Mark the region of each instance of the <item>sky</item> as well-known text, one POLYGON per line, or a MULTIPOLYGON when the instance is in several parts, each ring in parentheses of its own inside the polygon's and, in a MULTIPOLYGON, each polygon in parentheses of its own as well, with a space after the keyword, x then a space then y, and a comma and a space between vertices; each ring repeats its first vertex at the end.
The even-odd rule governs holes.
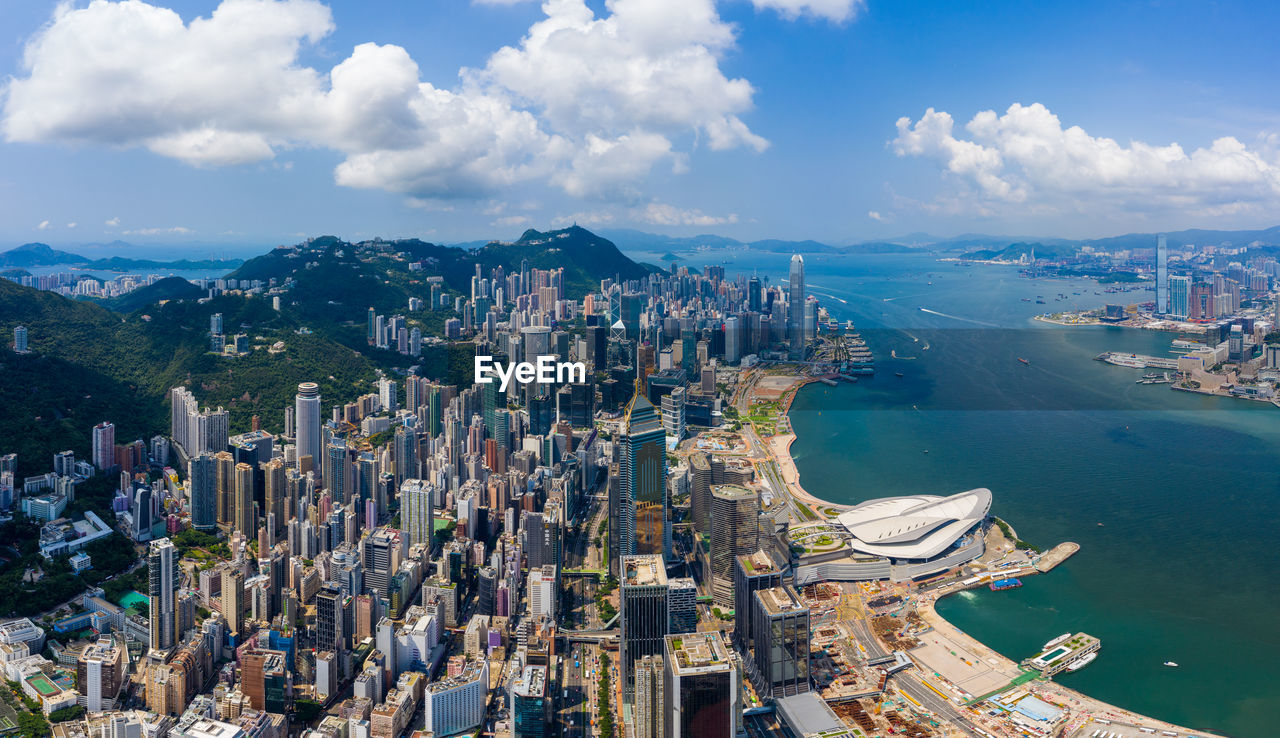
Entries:
POLYGON ((1250 228, 1280 224, 1280 48, 1274 41, 1280 6, 1271 3, 810 0, 363 0, 84 0, 60 2, 0 3, 0 246, 40 241, 56 245, 118 240, 197 251, 212 244, 284 245, 314 235, 414 237, 440 242, 517 237, 525 228, 584 227, 849 243, 916 232, 1092 237, 1193 227, 1250 228))

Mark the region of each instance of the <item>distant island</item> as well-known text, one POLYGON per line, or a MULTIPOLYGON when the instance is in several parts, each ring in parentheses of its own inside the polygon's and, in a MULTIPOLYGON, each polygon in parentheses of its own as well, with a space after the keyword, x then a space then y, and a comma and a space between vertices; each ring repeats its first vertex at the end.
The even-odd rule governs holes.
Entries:
POLYGON ((71 268, 118 272, 131 272, 145 270, 217 270, 228 271, 244 264, 243 259, 212 259, 196 260, 184 259, 169 261, 146 259, 136 259, 118 256, 98 259, 93 259, 79 254, 55 249, 45 243, 26 243, 0 254, 0 268, 6 271, 21 270, 31 267, 67 266, 71 268))

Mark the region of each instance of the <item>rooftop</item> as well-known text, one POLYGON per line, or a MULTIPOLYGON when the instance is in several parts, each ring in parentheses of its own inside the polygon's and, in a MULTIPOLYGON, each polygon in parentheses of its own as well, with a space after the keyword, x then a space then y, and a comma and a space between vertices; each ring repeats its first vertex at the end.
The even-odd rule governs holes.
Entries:
POLYGON ((667 579, 665 565, 660 555, 652 554, 636 555, 623 557, 623 584, 630 587, 643 586, 667 586, 667 579))
POLYGON ((693 673, 704 671, 729 671, 732 666, 728 651, 719 632, 709 631, 679 635, 669 635, 665 637, 669 661, 676 674, 693 673))
POLYGON ((776 587, 757 591, 756 595, 764 606, 767 613, 771 615, 791 613, 807 609, 800 601, 792 589, 788 587, 776 587))

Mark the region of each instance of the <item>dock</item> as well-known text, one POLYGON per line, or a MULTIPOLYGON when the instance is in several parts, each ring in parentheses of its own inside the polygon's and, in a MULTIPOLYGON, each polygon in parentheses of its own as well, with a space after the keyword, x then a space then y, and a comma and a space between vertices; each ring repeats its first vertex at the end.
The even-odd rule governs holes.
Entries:
POLYGON ((1038 558, 1034 564, 1034 568, 1041 573, 1046 573, 1054 568, 1079 551, 1080 547, 1078 543, 1072 542, 1065 542, 1057 545, 1038 558))

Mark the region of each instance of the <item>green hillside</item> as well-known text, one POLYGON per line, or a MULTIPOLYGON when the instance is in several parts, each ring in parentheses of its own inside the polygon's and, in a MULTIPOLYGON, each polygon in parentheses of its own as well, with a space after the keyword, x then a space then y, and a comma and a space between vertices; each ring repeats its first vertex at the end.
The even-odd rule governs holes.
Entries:
POLYGON ((101 300, 97 303, 119 313, 128 313, 159 302, 178 299, 197 299, 205 293, 200 287, 180 277, 166 277, 150 285, 142 287, 117 297, 101 300))

